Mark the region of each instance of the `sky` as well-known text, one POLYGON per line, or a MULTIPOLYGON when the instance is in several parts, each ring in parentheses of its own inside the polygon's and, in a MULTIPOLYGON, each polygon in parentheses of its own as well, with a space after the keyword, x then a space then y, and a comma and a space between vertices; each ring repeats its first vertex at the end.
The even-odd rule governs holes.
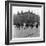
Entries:
POLYGON ((25 7, 13 6, 12 9, 12 15, 17 14, 18 10, 21 14, 21 11, 26 12, 27 12, 29 9, 31 13, 32 12, 40 16, 42 11, 42 8, 41 7, 37 8, 39 7, 25 7))

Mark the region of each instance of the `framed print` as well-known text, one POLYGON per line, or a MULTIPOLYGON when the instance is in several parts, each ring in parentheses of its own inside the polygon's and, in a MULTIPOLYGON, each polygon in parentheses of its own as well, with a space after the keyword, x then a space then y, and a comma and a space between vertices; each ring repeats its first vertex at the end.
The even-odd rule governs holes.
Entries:
POLYGON ((10 44, 18 44, 31 43, 38 43, 45 42, 45 3, 41 2, 31 2, 17 1, 5 1, 5 44, 9 45, 10 44))

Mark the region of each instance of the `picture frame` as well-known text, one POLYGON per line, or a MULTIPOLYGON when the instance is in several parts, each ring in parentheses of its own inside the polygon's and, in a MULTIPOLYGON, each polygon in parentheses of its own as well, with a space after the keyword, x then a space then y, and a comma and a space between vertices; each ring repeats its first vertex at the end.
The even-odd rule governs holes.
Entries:
MULTIPOLYGON (((12 44, 42 43, 42 42, 45 42, 45 3, 44 2, 25 2, 25 1, 5 1, 5 43, 6 45, 11 45, 12 44), (13 34, 14 34, 13 31, 12 31, 13 29, 12 29, 13 27, 12 27, 13 20, 12 19, 13 19, 13 15, 12 14, 17 13, 19 11, 20 12, 20 10, 23 10, 25 14, 28 10, 31 10, 32 9, 32 11, 34 11, 35 12, 36 9, 36 12, 38 11, 38 15, 40 15, 40 32, 41 32, 40 36, 39 36, 40 38, 37 39, 37 37, 33 36, 33 37, 35 37, 35 38, 33 38, 31 37, 31 38, 29 37, 29 38, 26 37, 26 38, 23 37, 22 38, 19 36, 20 38, 16 38, 12 41, 13 34), (19 8, 17 9, 17 8, 19 8), (18 10, 18 9, 20 9, 18 10), (40 10, 40 9, 42 9, 40 10), (17 11, 15 12, 15 11, 17 11), (41 16, 41 15, 43 15, 41 16), (42 28, 44 28, 42 29, 42 28), (41 31, 41 30, 43 30, 41 31), (25 11, 24 10, 25 10, 25 11), (27 11, 26 10, 27 10, 27 11), (15 39, 16 39, 16 40, 15 39), (19 40, 18 40, 19 39, 19 40), (35 39, 35 40, 34 40, 35 39), (11 42, 10 41, 11 41, 11 42)), ((16 35, 15 37, 17 37, 19 33, 17 34, 17 32, 15 32, 15 35, 16 35)), ((26 34, 23 35, 26 36, 26 34)), ((37 13, 35 13, 36 15, 37 13)), ((29 11, 30 12, 30 11, 29 11)), ((23 17, 22 17, 23 18, 23 17)), ((16 20, 17 21, 17 20, 16 20)), ((22 21, 23 22, 23 21, 22 21)), ((34 32, 34 31, 33 31, 34 32)), ((28 34, 28 33, 27 33, 28 34)), ((22 35, 22 34, 21 34, 22 35)), ((37 34, 36 34, 37 35, 37 34)))

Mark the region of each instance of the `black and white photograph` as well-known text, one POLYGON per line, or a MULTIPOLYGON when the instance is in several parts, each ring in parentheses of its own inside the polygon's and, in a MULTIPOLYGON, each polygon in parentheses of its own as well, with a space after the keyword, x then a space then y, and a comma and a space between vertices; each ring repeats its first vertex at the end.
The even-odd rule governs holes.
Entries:
POLYGON ((7 28, 8 28, 7 30, 8 33, 7 33, 7 37, 9 35, 9 38, 7 38, 9 41, 8 41, 9 43, 19 43, 20 42, 21 43, 22 42, 23 43, 23 42, 40 42, 41 41, 41 42, 44 41, 44 38, 43 37, 44 37, 44 33, 45 31, 44 31, 44 17, 45 15, 44 15, 44 3, 41 3, 39 4, 39 3, 36 3, 37 2, 33 3, 33 2, 31 2, 29 3, 29 2, 28 3, 24 3, 22 2, 22 3, 18 3, 18 2, 17 3, 13 1, 13 2, 8 3, 8 5, 6 5, 7 11, 6 15, 7 15, 7 18, 6 18, 7 20, 6 20, 7 22, 6 23, 7 23, 7 28), (8 20, 8 16, 9 16, 9 20, 8 20), (8 24, 9 24, 9 28, 8 28, 8 24), (9 21, 9 23, 7 23, 9 21), (9 30, 8 30, 9 29, 9 30), (9 34, 8 34, 9 33, 9 34))
POLYGON ((13 33, 12 31, 13 34, 13 37, 16 38, 20 38, 33 37, 40 37, 40 14, 39 14, 41 9, 37 8, 32 7, 34 8, 30 7, 23 7, 13 6, 13 11, 12 9, 13 15, 12 13, 13 17, 12 15, 13 19, 12 23, 13 21, 12 28, 13 33))

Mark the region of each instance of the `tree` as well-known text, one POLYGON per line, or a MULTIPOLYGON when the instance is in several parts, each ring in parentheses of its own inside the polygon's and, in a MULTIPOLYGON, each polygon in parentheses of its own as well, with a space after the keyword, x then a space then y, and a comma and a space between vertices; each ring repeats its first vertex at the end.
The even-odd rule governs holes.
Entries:
POLYGON ((34 24, 36 21, 39 25, 40 21, 40 16, 30 12, 30 11, 24 13, 23 12, 22 10, 20 14, 19 11, 17 15, 14 15, 14 24, 19 23, 20 24, 27 23, 30 24, 28 23, 32 24, 30 23, 34 24), (26 13, 27 15, 24 14, 26 13), (29 14, 28 15, 28 13, 29 13, 29 14))
POLYGON ((21 14, 23 14, 23 11, 21 11, 21 14))
POLYGON ((17 14, 18 15, 20 15, 19 10, 17 14))

